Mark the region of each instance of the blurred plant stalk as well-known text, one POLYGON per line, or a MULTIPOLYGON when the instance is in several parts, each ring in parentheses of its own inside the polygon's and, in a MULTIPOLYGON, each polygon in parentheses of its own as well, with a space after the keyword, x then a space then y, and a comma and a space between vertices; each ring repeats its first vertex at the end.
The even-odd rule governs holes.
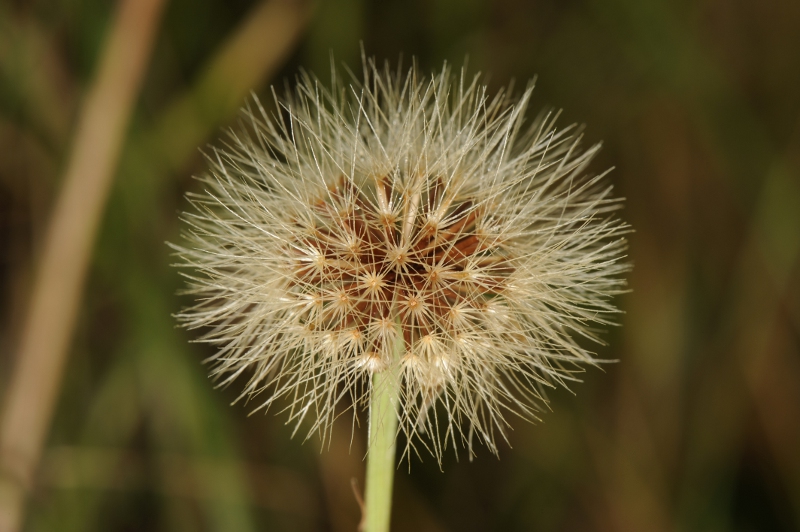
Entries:
POLYGON ((253 7, 239 26, 214 54, 190 89, 170 102, 162 116, 145 138, 138 137, 139 144, 151 142, 147 147, 157 151, 162 165, 158 170, 176 171, 181 169, 220 123, 231 118, 238 111, 249 92, 272 76, 293 49, 306 26, 312 10, 312 2, 308 0, 266 0, 253 7))
MULTIPOLYGON (((95 80, 81 116, 62 189, 53 215, 17 357, 17 366, 11 379, 2 418, 0 446, 0 532, 20 530, 26 494, 32 489, 39 459, 53 413, 82 291, 84 278, 130 114, 153 39, 162 1, 146 0, 121 4, 95 80)), ((179 170, 220 122, 229 119, 249 90, 270 76, 290 52, 309 20, 310 2, 286 0, 268 0, 255 5, 209 61, 196 82, 168 105, 158 122, 130 140, 120 163, 122 179, 153 184, 160 191, 170 173, 179 170)), ((150 231, 148 222, 139 230, 150 231)))
POLYGON ((165 0, 121 0, 101 57, 96 77, 89 89, 78 122, 61 189, 48 228, 9 386, 3 407, 0 438, 0 532, 13 532, 21 528, 26 495, 31 487, 54 410, 95 238, 133 106, 141 84, 165 0))

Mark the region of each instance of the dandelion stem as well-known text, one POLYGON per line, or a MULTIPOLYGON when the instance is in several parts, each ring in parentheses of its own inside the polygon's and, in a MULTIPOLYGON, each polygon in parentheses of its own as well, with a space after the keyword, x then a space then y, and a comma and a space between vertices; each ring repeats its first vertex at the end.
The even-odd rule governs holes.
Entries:
POLYGON ((363 523, 363 532, 388 532, 390 525, 393 480, 395 468, 397 419, 396 411, 400 379, 396 371, 397 361, 402 357, 405 347, 402 331, 398 330, 397 339, 394 346, 393 359, 388 368, 373 375, 373 389, 370 401, 370 412, 368 434, 368 446, 365 501, 363 523))

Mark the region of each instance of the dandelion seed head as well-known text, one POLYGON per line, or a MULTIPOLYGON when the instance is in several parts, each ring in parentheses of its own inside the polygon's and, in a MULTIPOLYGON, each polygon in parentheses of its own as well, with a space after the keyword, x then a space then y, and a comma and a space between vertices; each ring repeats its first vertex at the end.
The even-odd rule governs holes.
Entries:
POLYGON ((599 341, 593 326, 610 324, 616 310, 610 300, 624 289, 625 224, 614 216, 620 205, 601 176, 587 174, 587 166, 598 148, 582 149, 577 128, 556 128, 554 114, 544 113, 529 122, 526 116, 532 86, 516 100, 504 92, 491 98, 478 77, 454 76, 448 67, 427 79, 413 69, 404 76, 367 62, 361 82, 335 80, 330 90, 308 74, 301 76, 295 92, 275 101, 281 112, 271 117, 256 100, 247 110, 248 132, 232 133, 225 147, 212 149, 203 191, 189 197, 194 209, 185 215, 185 242, 176 248, 196 302, 177 316, 189 328, 205 328, 203 340, 216 346, 212 375, 225 383, 249 369, 250 379, 241 396, 261 396, 263 408, 283 400, 290 420, 324 436, 343 407, 364 408, 372 392, 370 375, 388 371, 399 380, 399 429, 407 435, 407 454, 421 443, 438 458, 448 445, 471 447, 480 440, 496 453, 496 438, 504 436, 511 414, 534 419, 544 387, 572 382, 582 365, 598 362, 577 337, 599 341), (394 354, 398 340, 404 347, 402 357, 394 354))

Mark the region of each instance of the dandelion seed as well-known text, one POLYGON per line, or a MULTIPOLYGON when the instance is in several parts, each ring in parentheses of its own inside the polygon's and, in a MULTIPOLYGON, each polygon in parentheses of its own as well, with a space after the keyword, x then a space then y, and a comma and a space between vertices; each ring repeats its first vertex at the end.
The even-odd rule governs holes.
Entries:
POLYGON ((425 80, 413 68, 406 76, 366 63, 363 82, 347 84, 335 79, 331 90, 303 74, 295 93, 277 101, 281 115, 271 118, 256 101, 248 113, 250 133, 232 133, 226 147, 212 150, 204 191, 189 196, 195 210, 186 214, 186 243, 177 247, 195 304, 178 315, 189 328, 206 328, 203 340, 216 346, 213 375, 225 383, 249 369, 250 379, 241 396, 263 396, 262 408, 284 400, 290 422, 310 421, 308 434, 328 432, 342 405, 364 408, 376 390, 372 375, 386 375, 398 387, 396 414, 410 454, 420 442, 438 458, 448 445, 467 447, 470 454, 478 440, 497 453, 496 439, 504 436, 511 414, 532 418, 542 401, 542 388, 574 381, 582 365, 598 362, 576 337, 599 341, 592 326, 610 324, 616 310, 609 299, 622 290, 626 225, 614 216, 620 205, 602 176, 589 176, 585 169, 599 147, 582 150, 576 128, 557 129, 553 113, 525 122, 532 86, 514 101, 506 92, 490 98, 479 78, 454 77, 448 68, 425 80))

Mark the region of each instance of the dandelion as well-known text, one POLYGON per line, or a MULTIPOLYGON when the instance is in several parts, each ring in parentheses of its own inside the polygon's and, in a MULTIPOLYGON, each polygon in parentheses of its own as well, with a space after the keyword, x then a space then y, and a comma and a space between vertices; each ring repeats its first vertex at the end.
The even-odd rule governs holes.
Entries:
POLYGON ((404 457, 424 446, 439 460, 447 446, 466 447, 471 457, 478 441, 497 454, 497 440, 505 437, 511 414, 534 419, 546 388, 573 382, 584 364, 598 364, 578 336, 599 342, 594 326, 609 324, 616 310, 609 299, 622 290, 626 225, 614 216, 620 205, 602 175, 590 176, 585 169, 599 147, 581 150, 579 128, 555 128, 557 114, 545 113, 526 123, 532 85, 516 100, 506 91, 490 98, 479 77, 454 76, 448 68, 424 80, 414 68, 405 74, 365 62, 362 82, 345 83, 335 77, 330 90, 309 75, 302 75, 295 92, 277 100, 278 114, 270 117, 257 100, 246 112, 249 127, 241 133, 232 132, 224 148, 212 148, 203 192, 189 195, 195 209, 186 215, 186 242, 177 249, 196 303, 178 316, 187 327, 205 329, 202 340, 215 346, 212 375, 224 386, 244 373, 250 378, 240 397, 261 397, 264 409, 279 401, 290 421, 326 436, 335 418, 346 408, 370 410, 367 518, 382 512, 370 507, 371 485, 391 489, 396 435, 404 434, 404 457))

